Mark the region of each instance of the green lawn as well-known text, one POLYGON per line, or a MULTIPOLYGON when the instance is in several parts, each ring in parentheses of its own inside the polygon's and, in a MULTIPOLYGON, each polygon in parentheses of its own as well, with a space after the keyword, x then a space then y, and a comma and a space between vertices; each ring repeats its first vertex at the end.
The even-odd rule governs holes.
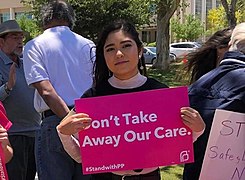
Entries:
POLYGON ((183 64, 179 63, 174 63, 170 64, 169 70, 164 71, 155 69, 150 68, 152 67, 147 68, 147 72, 149 77, 152 77, 163 83, 167 84, 170 87, 182 86, 188 84, 187 81, 188 80, 183 80, 184 78, 183 64))
POLYGON ((180 180, 182 179, 183 165, 177 165, 175 166, 168 166, 160 168, 161 172, 161 179, 164 180, 180 180))
MULTIPOLYGON (((148 76, 157 79, 157 80, 166 84, 170 87, 182 86, 187 84, 187 81, 181 80, 183 76, 183 71, 182 69, 183 65, 179 63, 173 63, 175 64, 170 64, 169 70, 167 71, 158 70, 154 69, 148 68, 148 76)), ((178 165, 174 166, 171 166, 161 167, 161 179, 164 180, 180 180, 182 179, 183 165, 178 165)))

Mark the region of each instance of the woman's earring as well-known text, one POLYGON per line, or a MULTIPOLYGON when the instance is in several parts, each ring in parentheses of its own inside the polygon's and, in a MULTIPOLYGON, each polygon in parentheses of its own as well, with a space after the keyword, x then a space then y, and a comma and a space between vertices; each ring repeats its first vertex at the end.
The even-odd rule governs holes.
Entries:
POLYGON ((112 76, 112 72, 109 70, 108 69, 109 75, 110 78, 112 76))
POLYGON ((140 69, 143 70, 144 68, 141 61, 141 55, 139 55, 139 57, 140 69))

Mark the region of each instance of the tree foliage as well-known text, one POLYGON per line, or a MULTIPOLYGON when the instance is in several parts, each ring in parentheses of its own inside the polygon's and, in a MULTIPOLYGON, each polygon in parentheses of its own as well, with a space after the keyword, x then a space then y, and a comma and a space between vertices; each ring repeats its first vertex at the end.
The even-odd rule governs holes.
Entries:
MULTIPOLYGON (((138 27, 144 24, 148 24, 150 20, 150 16, 155 13, 157 16, 157 58, 157 62, 154 67, 161 69, 167 69, 169 65, 169 31, 170 19, 180 3, 180 0, 115 0, 68 0, 74 8, 76 12, 77 16, 77 22, 74 31, 78 33, 95 41, 96 42, 97 35, 101 30, 103 26, 109 22, 115 19, 122 18, 127 19, 134 23, 138 27)), ((22 0, 22 2, 33 9, 33 14, 37 20, 40 20, 40 7, 49 0, 22 0)))
MULTIPOLYGON (((218 8, 211 9, 208 11, 207 22, 207 30, 206 34, 208 35, 212 34, 218 30, 222 29, 223 28, 228 27, 229 25, 225 10, 223 6, 219 6, 218 8)), ((238 0, 236 7, 237 5, 237 9, 235 13, 236 21, 236 23, 240 23, 245 21, 245 7, 243 2, 239 1, 238 0)))
MULTIPOLYGON (((112 21, 116 19, 122 18, 130 21, 138 26, 148 23, 150 14, 149 7, 149 1, 145 0, 83 0, 85 1, 77 0, 67 0, 73 7, 76 13, 76 24, 74 28, 74 31, 82 35, 95 41, 99 32, 101 32, 102 27, 112 21)), ((49 0, 23 0, 24 4, 31 5, 33 10, 33 14, 35 15, 36 19, 40 21, 40 7, 49 0)))
POLYGON ((200 19, 194 17, 194 15, 186 15, 184 18, 184 22, 182 23, 177 19, 176 18, 171 20, 171 30, 176 38, 177 40, 188 41, 196 41, 203 32, 203 26, 200 20, 200 19))
POLYGON ((37 36, 40 34, 41 34, 41 29, 38 27, 36 22, 34 21, 36 20, 29 19, 24 15, 20 16, 17 20, 17 21, 21 28, 25 33, 25 39, 24 43, 28 42, 28 41, 37 36))
POLYGON ((245 5, 244 0, 238 0, 236 7, 237 7, 236 17, 237 19, 237 23, 240 23, 245 22, 245 5))
POLYGON ((225 10, 224 12, 224 8, 223 6, 219 6, 218 8, 211 9, 208 11, 207 20, 207 30, 206 34, 208 35, 212 34, 218 30, 222 29, 223 28, 228 26, 228 21, 226 17, 225 10))

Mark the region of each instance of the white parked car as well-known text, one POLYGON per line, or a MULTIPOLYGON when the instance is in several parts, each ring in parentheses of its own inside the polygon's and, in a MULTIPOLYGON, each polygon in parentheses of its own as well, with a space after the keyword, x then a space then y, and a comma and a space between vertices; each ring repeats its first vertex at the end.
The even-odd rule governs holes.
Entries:
POLYGON ((170 44, 170 54, 176 57, 177 58, 182 58, 188 54, 189 53, 194 51, 198 48, 202 46, 199 43, 195 42, 177 42, 179 43, 174 43, 170 44))
POLYGON ((148 64, 154 64, 156 60, 156 47, 144 47, 143 52, 145 60, 145 63, 148 64))
MULTIPOLYGON (((143 53, 144 55, 146 65, 147 64, 154 64, 156 60, 156 47, 144 47, 143 53)), ((174 61, 176 60, 175 56, 174 56, 170 54, 170 61, 174 61)))

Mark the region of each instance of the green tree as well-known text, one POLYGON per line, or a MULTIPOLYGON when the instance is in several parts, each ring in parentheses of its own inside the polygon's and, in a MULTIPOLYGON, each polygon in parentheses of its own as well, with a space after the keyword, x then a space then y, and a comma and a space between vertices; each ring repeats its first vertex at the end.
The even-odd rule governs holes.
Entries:
MULTIPOLYGON (((85 1, 77 0, 68 0, 74 8, 77 14, 77 19, 78 21, 75 28, 75 32, 76 32, 95 41, 96 41, 97 34, 101 31, 102 27, 109 22, 117 18, 124 18, 129 20, 134 23, 138 27, 144 24, 148 24, 150 20, 149 17, 155 13, 157 14, 157 42, 157 63, 153 66, 156 68, 163 69, 167 69, 169 65, 169 29, 170 19, 180 3, 180 0, 164 0, 166 1, 158 0, 83 0, 85 1)), ((40 6, 49 0, 22 0, 22 2, 28 6, 31 6, 33 10, 33 14, 36 19, 40 20, 40 6)))
POLYGON ((200 20, 201 19, 196 18, 192 15, 186 15, 183 23, 180 23, 178 19, 172 19, 171 22, 171 29, 175 36, 177 40, 181 40, 180 39, 188 41, 194 41, 198 39, 199 37, 203 32, 203 26, 200 20))
POLYGON ((27 15, 24 15, 20 16, 17 20, 17 21, 21 28, 25 33, 25 39, 24 43, 25 43, 32 39, 40 34, 41 34, 41 29, 38 27, 36 22, 34 21, 36 20, 29 19, 25 16, 27 15))
POLYGON ((236 5, 238 0, 221 0, 221 2, 224 8, 228 22, 228 24, 230 27, 234 27, 236 25, 237 21, 237 19, 235 15, 236 9, 236 5))
MULTIPOLYGON (((228 27, 229 25, 224 7, 223 6, 219 6, 218 8, 211 9, 208 11, 207 22, 207 30, 206 34, 208 35, 212 34, 218 30, 219 30, 223 28, 228 27)), ((237 23, 240 23, 245 21, 245 6, 243 1, 239 0, 236 6, 237 6, 235 14, 236 19, 237 23)))
POLYGON ((245 5, 244 0, 238 0, 237 5, 237 10, 236 15, 237 19, 237 23, 245 22, 245 5))
MULTIPOLYGON (((149 22, 150 11, 149 8, 149 2, 146 0, 83 0, 85 1, 77 0, 67 0, 73 7, 76 13, 76 20, 77 18, 76 24, 73 30, 78 33, 95 41, 99 32, 100 32, 103 26, 116 19, 121 18, 129 20, 133 23, 138 27, 149 22)), ((40 21, 40 7, 49 0, 23 0, 24 3, 32 6, 33 12, 36 19, 40 21)))
POLYGON ((228 26, 228 23, 224 9, 224 7, 223 6, 219 6, 218 8, 211 9, 208 11, 207 22, 207 30, 206 34, 208 35, 212 34, 218 30, 222 29, 223 28, 228 26))
POLYGON ((173 20, 172 18, 170 22, 171 26, 171 30, 174 36, 174 39, 178 41, 181 39, 182 39, 184 30, 184 28, 182 24, 182 22, 181 24, 178 18, 173 18, 173 20))
POLYGON ((169 39, 170 39, 169 35, 170 19, 176 10, 180 3, 180 0, 164 0, 166 1, 159 0, 155 0, 154 3, 157 4, 157 42, 156 40, 157 48, 157 60, 155 64, 154 63, 153 68, 161 69, 165 70, 168 69, 170 61, 169 56, 169 39))
MULTIPOLYGON (((90 38, 95 39, 97 35, 105 24, 119 18, 125 19, 130 21, 137 25, 138 27, 149 22, 149 4, 146 0, 107 0, 108 1, 95 0, 87 1, 87 0, 77 4, 74 6, 76 10, 77 14, 79 18, 77 22, 78 26, 75 27, 75 31, 80 32, 85 36, 90 36, 90 38)), ((77 0, 72 0, 73 2, 77 0)))

